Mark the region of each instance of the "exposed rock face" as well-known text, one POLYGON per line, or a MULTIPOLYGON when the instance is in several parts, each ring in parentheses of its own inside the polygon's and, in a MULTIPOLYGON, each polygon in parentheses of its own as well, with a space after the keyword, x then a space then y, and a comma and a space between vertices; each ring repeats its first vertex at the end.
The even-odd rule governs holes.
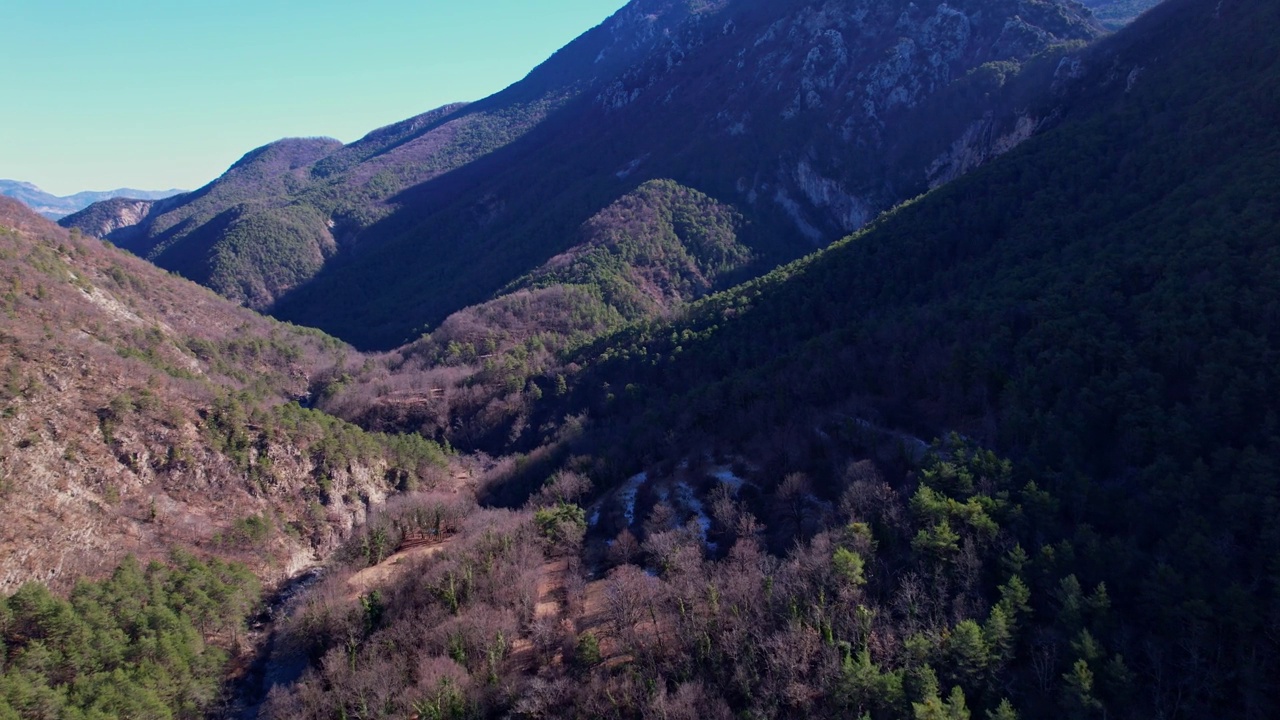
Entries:
POLYGON ((1117 29, 1133 21, 1141 14, 1159 4, 1162 0, 1081 0, 1108 29, 1117 29))
POLYGON ((772 3, 740 1, 691 18, 669 33, 662 50, 627 70, 594 100, 617 123, 628 115, 645 117, 663 127, 715 128, 721 148, 699 147, 705 164, 746 169, 734 185, 750 204, 769 198, 805 237, 816 242, 828 241, 862 226, 882 210, 941 181, 952 178, 1009 149, 1043 126, 1040 117, 1027 124, 1025 108, 1011 107, 1004 85, 1015 82, 1025 62, 1052 47, 1097 36, 1097 29, 1081 5, 1027 1, 877 2, 866 0, 772 3), (995 87, 971 76, 974 69, 989 63, 1003 64, 995 87), (679 118, 702 116, 697 125, 679 118), (718 61, 725 70, 710 69, 718 61))
MULTIPOLYGON (((242 483, 243 474, 220 453, 212 450, 191 417, 173 428, 157 425, 125 427, 107 439, 99 432, 85 432, 95 420, 77 401, 104 388, 128 393, 130 383, 102 384, 100 388, 83 387, 78 382, 50 384, 49 392, 26 399, 23 410, 5 422, 6 427, 40 424, 0 459, 6 497, 22 500, 12 503, 0 539, 0 594, 8 594, 29 580, 62 587, 83 575, 94 575, 112 567, 128 554, 159 559, 172 547, 202 548, 235 555, 246 550, 228 539, 234 521, 264 513, 282 523, 303 519, 306 508, 298 499, 313 493, 317 477, 325 474, 300 448, 281 443, 267 446, 261 456, 272 460, 272 480, 265 492, 242 483), (180 467, 170 467, 165 448, 183 448, 184 459, 180 467)), ((364 522, 368 509, 382 503, 391 489, 384 480, 385 466, 356 465, 328 475, 333 499, 325 509, 325 520, 307 537, 273 533, 245 559, 267 580, 283 579, 315 562, 340 544, 352 528, 364 522)))
POLYGON ((121 197, 148 200, 157 200, 181 194, 182 190, 149 191, 126 188, 107 191, 86 191, 63 197, 53 195, 42 190, 37 186, 31 183, 9 180, 0 180, 0 195, 14 198, 47 218, 56 220, 77 212, 95 203, 102 202, 121 197))
POLYGON ((936 188, 966 173, 993 158, 1007 152, 1031 137, 1041 126, 1043 121, 1024 114, 997 119, 994 113, 988 113, 982 119, 974 121, 949 149, 933 161, 926 170, 930 189, 936 188))
POLYGON ((119 198, 96 203, 89 208, 64 218, 61 223, 64 227, 75 228, 90 236, 110 239, 114 234, 118 240, 123 235, 120 231, 135 227, 145 219, 154 205, 154 201, 119 198))
POLYGON ((864 200, 848 193, 837 181, 818 174, 807 161, 802 160, 797 166, 791 179, 798 187, 813 207, 829 213, 839 228, 845 232, 851 232, 860 228, 870 221, 874 216, 875 209, 864 200))

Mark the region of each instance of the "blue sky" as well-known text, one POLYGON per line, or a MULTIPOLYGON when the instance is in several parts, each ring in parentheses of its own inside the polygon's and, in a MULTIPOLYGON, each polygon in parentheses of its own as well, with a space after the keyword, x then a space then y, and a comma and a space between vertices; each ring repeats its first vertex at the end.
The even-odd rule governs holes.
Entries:
POLYGON ((173 0, 11 0, 0 5, 0 178, 30 181, 55 194, 129 186, 141 189, 195 188, 214 178, 247 151, 281 137, 325 135, 349 142, 376 128, 453 101, 479 99, 516 81, 554 51, 616 11, 626 0, 460 0, 339 0, 173 0))

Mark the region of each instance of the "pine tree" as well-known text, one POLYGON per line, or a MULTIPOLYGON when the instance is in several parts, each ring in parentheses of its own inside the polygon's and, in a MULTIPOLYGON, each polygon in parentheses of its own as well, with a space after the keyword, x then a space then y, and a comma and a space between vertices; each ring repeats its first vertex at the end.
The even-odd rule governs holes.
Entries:
POLYGON ((935 694, 928 698, 923 703, 913 703, 913 708, 915 720, 970 720, 970 713, 967 707, 964 694, 960 687, 953 687, 947 700, 943 701, 935 694))
POLYGON ((972 687, 985 673, 990 658, 981 627, 974 620, 965 620, 958 624, 953 630, 947 642, 948 654, 958 676, 972 687))
POLYGON ((1006 698, 1002 700, 995 710, 992 710, 987 713, 988 720, 1018 720, 1019 716, 1017 712, 1006 698))
POLYGON ((1094 675, 1085 659, 1078 659, 1070 671, 1062 675, 1065 682, 1063 701, 1069 717, 1082 719, 1092 717, 1102 709, 1102 704, 1094 694, 1094 675))

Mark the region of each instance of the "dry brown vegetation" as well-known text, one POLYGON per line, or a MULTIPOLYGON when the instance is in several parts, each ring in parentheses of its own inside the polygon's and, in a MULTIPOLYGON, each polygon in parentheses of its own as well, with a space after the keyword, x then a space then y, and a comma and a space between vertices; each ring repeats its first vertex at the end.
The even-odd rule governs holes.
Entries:
MULTIPOLYGON (((556 477, 520 512, 480 509, 465 495, 404 496, 375 517, 323 583, 296 606, 285 630, 286 646, 313 664, 298 683, 274 689, 263 711, 268 718, 326 718, 336 711, 377 717, 625 717, 728 718, 744 708, 759 716, 836 716, 880 701, 850 697, 851 652, 866 647, 879 662, 910 663, 909 635, 945 637, 953 624, 991 608, 965 605, 980 578, 952 584, 942 566, 931 578, 882 574, 869 586, 861 562, 876 555, 868 526, 846 524, 854 516, 883 524, 897 543, 908 537, 913 525, 900 491, 889 489, 870 462, 850 468, 843 509, 808 540, 795 543, 785 559, 765 552, 762 541, 768 530, 731 498, 734 543, 719 561, 692 528, 680 527, 660 502, 636 528, 644 540, 629 562, 587 561, 581 534, 548 531, 551 510, 568 507, 590 489, 584 478, 568 472, 556 477), (390 538, 434 523, 434 518, 449 518, 450 538, 427 553, 399 553, 369 568, 369 539, 380 533, 390 538)), ((898 683, 882 701, 899 707, 923 696, 901 694, 902 673, 878 680, 880 668, 868 666, 874 682, 898 683)))
POLYGON ((363 434, 307 417, 303 411, 281 417, 270 408, 307 395, 313 378, 356 361, 357 355, 344 344, 323 335, 268 320, 125 253, 57 227, 11 201, 0 201, 0 498, 7 516, 0 528, 0 592, 34 579, 62 589, 79 576, 102 574, 130 553, 145 558, 164 557, 172 547, 197 548, 248 561, 264 578, 275 579, 315 561, 315 552, 337 545, 348 530, 363 519, 367 507, 395 488, 388 461, 371 440, 343 455, 334 437, 358 446, 363 434))

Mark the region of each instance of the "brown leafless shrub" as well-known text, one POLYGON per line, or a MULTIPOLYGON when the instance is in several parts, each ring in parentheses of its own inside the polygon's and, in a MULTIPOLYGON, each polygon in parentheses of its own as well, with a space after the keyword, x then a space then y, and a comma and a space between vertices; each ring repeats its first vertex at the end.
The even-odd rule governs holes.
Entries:
POLYGON ((845 476, 849 481, 847 488, 841 497, 839 508, 842 516, 849 520, 879 524, 891 530, 901 531, 906 525, 906 512, 903 500, 900 494, 878 477, 879 473, 868 461, 851 465, 845 476))
POLYGON ((354 604, 347 600, 346 583, 351 574, 349 570, 338 570, 331 573, 301 597, 296 605, 288 609, 289 613, 279 629, 281 647, 287 651, 309 654, 320 648, 328 647, 360 635, 360 620, 354 604))
POLYGON ((566 678, 549 679, 535 678, 524 687, 521 695, 514 708, 515 716, 532 720, 549 720, 563 718, 567 708, 574 707, 578 702, 576 696, 578 689, 573 682, 566 678))
POLYGON ((580 617, 585 609, 587 583, 581 568, 575 560, 571 558, 564 582, 564 614, 570 618, 580 617))
POLYGON ((693 681, 680 684, 672 693, 663 689, 655 695, 643 714, 646 719, 663 720, 731 720, 733 713, 725 700, 700 682, 693 681))
POLYGON ((465 692, 471 683, 471 677, 463 667, 453 660, 445 657, 437 656, 427 656, 419 660, 414 670, 414 677, 416 694, 422 694, 436 692, 443 685, 449 685, 465 692))
POLYGON ((266 720, 322 720, 331 716, 333 700, 323 682, 314 671, 309 671, 302 679, 290 686, 274 685, 269 692, 259 715, 266 720))
POLYGON ((592 486, 590 479, 583 475, 572 471, 563 470, 552 476, 529 500, 527 505, 534 508, 551 507, 559 504, 575 502, 590 493, 592 486))
POLYGON ((919 574, 913 572, 904 574, 899 580, 891 604, 895 618, 904 635, 908 636, 938 627, 942 624, 941 595, 931 583, 919 574))
POLYGON ((826 657, 828 653, 816 631, 811 627, 795 624, 773 635, 764 642, 762 650, 766 665, 766 671, 759 690, 759 695, 764 706, 788 709, 787 715, 804 714, 820 692, 823 665, 832 662, 826 657))
POLYGON ((671 504, 665 501, 659 501, 653 507, 643 525, 644 535, 649 536, 668 531, 676 527, 678 516, 671 504))
POLYGON ((527 633, 535 654, 535 667, 539 669, 548 669, 556 655, 563 651, 567 639, 564 626, 558 617, 537 618, 528 626, 527 633))
POLYGON ((643 678, 637 672, 604 676, 597 674, 592 675, 587 685, 579 689, 574 701, 577 710, 576 718, 635 717, 647 703, 649 693, 643 678))
POLYGON ((640 543, 630 530, 625 528, 615 537, 606 554, 609 564, 615 566, 633 564, 639 558, 641 551, 640 543))
POLYGON ((732 492, 728 486, 722 484, 711 492, 709 500, 710 516, 713 521, 713 529, 719 537, 730 542, 736 539, 736 531, 742 518, 747 511, 733 496, 732 492))
POLYGON ((658 620, 662 591, 661 582, 633 565, 626 565, 613 570, 606 581, 605 594, 605 609, 607 620, 623 646, 635 652, 646 649, 654 641, 660 641, 661 630, 658 620))

